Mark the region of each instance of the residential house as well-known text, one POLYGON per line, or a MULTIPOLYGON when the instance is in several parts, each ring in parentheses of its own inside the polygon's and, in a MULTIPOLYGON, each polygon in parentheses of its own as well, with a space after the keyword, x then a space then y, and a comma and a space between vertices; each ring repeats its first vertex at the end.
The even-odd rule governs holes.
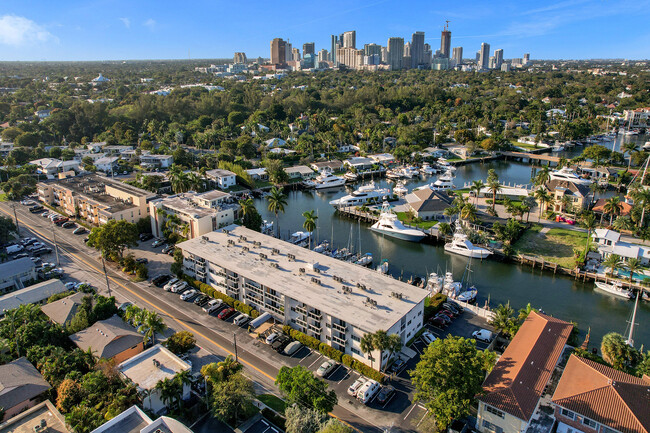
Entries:
POLYGON ((139 159, 142 166, 147 167, 164 168, 168 168, 172 165, 174 160, 172 155, 146 154, 141 154, 139 159))
POLYGON ((284 146, 286 145, 286 141, 282 139, 278 138, 273 138, 265 141, 264 142, 267 148, 272 149, 270 148, 275 148, 284 146))
POLYGON ((80 170, 80 165, 79 161, 75 160, 64 161, 53 158, 43 158, 31 161, 30 160, 29 164, 38 166, 37 171, 38 172, 52 178, 60 173, 72 170, 79 172, 80 170))
POLYGON ((550 180, 544 185, 544 189, 550 194, 553 199, 552 201, 543 205, 543 211, 550 209, 557 213, 575 213, 588 208, 591 203, 593 194, 587 185, 579 184, 563 180, 550 180))
POLYGON ((207 178, 211 180, 219 188, 224 190, 232 187, 236 185, 236 174, 231 171, 223 169, 214 169, 206 172, 207 178))
POLYGON ((93 174, 89 174, 56 181, 41 182, 37 184, 37 189, 39 200, 50 205, 60 206, 67 215, 80 217, 96 225, 103 225, 109 220, 125 220, 133 223, 149 215, 148 202, 157 196, 155 194, 110 178, 93 174))
MULTIPOLYGON (((121 374, 132 381, 138 388, 138 392, 146 392, 146 396, 143 401, 143 407, 156 414, 166 411, 166 405, 161 397, 160 392, 156 387, 159 382, 165 379, 173 379, 176 374, 185 371, 191 372, 191 366, 166 348, 158 344, 121 363, 117 367, 121 374)), ((186 400, 190 398, 190 384, 183 385, 182 399, 186 400)))
POLYGON ((115 156, 106 156, 95 160, 94 164, 97 170, 107 173, 111 173, 118 168, 118 162, 120 158, 115 156))
POLYGON ((259 168, 249 169, 245 171, 250 175, 253 180, 258 181, 267 181, 268 179, 268 175, 266 171, 266 168, 262 167, 259 168))
MULTIPOLYGON (((50 280, 35 284, 6 294, 0 297, 0 317, 4 315, 4 311, 13 309, 23 305, 35 304, 37 305, 44 304, 50 296, 68 291, 65 286, 59 279, 50 279, 50 280)), ((0 268, 0 275, 2 275, 2 271, 0 268)))
MULTIPOLYGON (((95 429, 90 433, 192 433, 192 430, 187 427, 179 421, 173 418, 162 416, 152 421, 148 415, 137 406, 133 406, 95 429)), ((142 405, 147 409, 149 407, 142 405)))
POLYGON ((90 150, 93 153, 100 153, 105 146, 107 145, 105 141, 103 142, 94 142, 88 143, 86 144, 86 148, 90 150))
POLYGON ((65 419, 63 416, 49 400, 46 400, 0 424, 0 433, 36 433, 40 432, 47 433, 73 433, 67 428, 65 419))
POLYGON ((343 163, 339 160, 334 160, 329 161, 315 162, 310 165, 311 168, 319 173, 323 171, 331 171, 335 172, 342 171, 344 167, 343 163))
POLYGON ((0 138, 0 156, 6 157, 13 149, 14 148, 14 144, 10 142, 2 142, 0 138))
MULTIPOLYGON (((603 221, 609 221, 609 219, 615 220, 617 216, 611 216, 605 211, 605 207, 607 203, 607 199, 603 198, 599 198, 593 206, 592 210, 596 216, 603 219, 603 221)), ((619 216, 629 216, 632 210, 633 205, 625 201, 621 201, 619 204, 619 216)))
POLYGON ((484 382, 482 395, 478 397, 477 428, 481 433, 524 433, 538 406, 539 401, 560 358, 573 328, 573 324, 536 312, 532 310, 484 382))
POLYGON ((269 149, 269 153, 275 155, 289 155, 295 153, 296 153, 296 151, 291 149, 283 148, 274 148, 270 150, 269 149))
POLYGON ((599 246, 613 246, 620 241, 620 233, 613 230, 605 229, 595 229, 592 234, 595 243, 599 246))
POLYGON ((384 166, 389 166, 396 163, 395 159, 393 155, 388 153, 379 153, 381 154, 376 154, 368 155, 369 158, 372 159, 375 163, 380 164, 384 166))
POLYGON ((587 359, 571 355, 563 372, 552 398, 552 402, 555 407, 556 433, 648 433, 650 429, 650 377, 646 375, 640 378, 587 359))
POLYGON ((48 109, 43 109, 45 110, 36 110, 34 114, 41 120, 48 118, 51 114, 52 110, 48 109))
POLYGON ((25 410, 34 407, 39 401, 42 394, 51 388, 50 384, 44 380, 39 372, 24 356, 11 362, 0 366, 0 405, 5 411, 4 418, 0 421, 10 419, 25 410))
POLYGON ((643 108, 639 108, 632 110, 624 110, 624 122, 631 128, 647 128, 650 124, 650 107, 645 107, 643 108))
POLYGON ((134 150, 134 146, 122 145, 103 145, 101 149, 102 151, 108 155, 119 155, 126 151, 130 151, 134 150))
POLYGON ((650 264, 650 247, 631 243, 620 240, 620 233, 612 230, 604 229, 595 229, 592 236, 597 245, 598 251, 604 259, 612 255, 620 256, 622 260, 626 261, 632 258, 639 259, 643 265, 650 264))
POLYGON ((451 206, 451 199, 449 196, 433 190, 430 188, 426 187, 413 191, 405 197, 407 204, 407 209, 411 211, 416 217, 426 221, 433 220, 445 220, 446 218, 444 211, 451 206))
POLYGON ((0 293, 4 293, 16 289, 22 289, 27 282, 36 280, 37 277, 35 265, 29 257, 24 257, 19 259, 6 262, 0 264, 0 293))
POLYGON ((69 323, 76 314, 79 308, 83 303, 83 299, 87 296, 93 297, 86 293, 79 292, 50 303, 46 304, 41 307, 41 311, 50 318, 52 322, 57 323, 63 326, 69 323))
POLYGON ((91 350, 92 354, 99 358, 111 359, 118 363, 128 359, 144 350, 144 345, 143 336, 126 323, 119 316, 115 315, 110 318, 102 321, 99 321, 87 328, 74 334, 69 337, 81 350, 86 351, 91 350))
POLYGON ((314 178, 316 174, 312 169, 306 166, 302 165, 299 165, 291 167, 285 168, 285 171, 289 177, 289 179, 299 179, 306 180, 314 178))
POLYGON ((371 169, 375 162, 373 159, 366 157, 353 157, 343 161, 343 164, 347 167, 353 168, 360 171, 365 170, 371 169))
POLYGON ((337 152, 342 153, 357 152, 360 150, 358 146, 351 144, 338 144, 337 147, 337 152))

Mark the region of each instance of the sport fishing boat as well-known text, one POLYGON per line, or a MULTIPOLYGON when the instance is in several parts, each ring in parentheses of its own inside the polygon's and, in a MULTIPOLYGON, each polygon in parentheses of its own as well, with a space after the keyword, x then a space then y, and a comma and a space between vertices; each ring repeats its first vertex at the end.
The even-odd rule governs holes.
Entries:
POLYGON ((366 204, 368 200, 377 199, 384 199, 390 194, 390 190, 387 188, 377 188, 373 181, 370 184, 361 186, 351 194, 341 197, 341 198, 330 201, 329 204, 335 207, 357 206, 366 204))
POLYGON ((398 196, 402 196, 407 194, 408 193, 408 189, 405 186, 403 182, 404 181, 401 181, 397 183, 397 184, 393 189, 393 193, 397 195, 398 196))
POLYGON ((607 293, 611 294, 615 296, 627 299, 633 299, 634 295, 632 291, 624 288, 620 282, 616 281, 609 283, 597 281, 595 283, 595 287, 600 290, 607 293))
POLYGON ((423 175, 429 176, 437 173, 437 170, 428 163, 426 162, 425 161, 419 171, 423 175))
POLYGON ((355 173, 351 172, 347 172, 344 174, 344 178, 348 181, 354 182, 354 181, 358 180, 359 176, 355 173))
POLYGON ((462 230, 459 225, 453 236, 452 240, 444 245, 444 250, 447 252, 461 255, 466 257, 483 259, 489 256, 492 252, 484 248, 473 245, 468 239, 466 234, 462 232, 462 230))
POLYGON ((417 168, 410 166, 406 166, 401 169, 402 176, 409 179, 415 177, 419 175, 419 171, 417 168))
POLYGON ((399 220, 397 216, 392 210, 391 206, 388 202, 384 202, 378 221, 371 226, 371 230, 384 235, 408 241, 419 242, 425 237, 425 233, 420 230, 408 228, 399 220))
POLYGON ((438 158, 437 162, 439 166, 441 166, 442 169, 446 171, 456 171, 456 167, 452 165, 444 158, 438 158))
POLYGON ((428 187, 434 191, 443 191, 452 189, 456 186, 453 183, 453 174, 449 171, 438 177, 436 181, 424 186, 416 188, 416 190, 426 188, 428 187))
POLYGON ((290 236, 289 242, 293 244, 303 246, 303 244, 306 246, 310 237, 312 233, 310 232, 303 231, 299 231, 294 233, 290 236))

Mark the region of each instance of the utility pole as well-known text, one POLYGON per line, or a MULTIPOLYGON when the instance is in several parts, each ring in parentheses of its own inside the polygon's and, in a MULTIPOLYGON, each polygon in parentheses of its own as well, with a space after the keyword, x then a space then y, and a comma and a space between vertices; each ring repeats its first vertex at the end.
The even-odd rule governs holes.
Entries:
POLYGON ((107 287, 107 289, 109 297, 112 297, 111 292, 108 275, 107 274, 105 263, 103 255, 103 250, 101 253, 101 257, 103 269, 105 275, 107 287))
POLYGON ((11 207, 12 207, 14 214, 16 228, 16 232, 20 238, 19 228, 19 225, 17 216, 16 211, 16 207, 15 203, 12 203, 11 207))
POLYGON ((237 345, 236 333, 233 333, 234 341, 234 345, 235 361, 238 362, 237 345))
POLYGON ((56 240, 56 238, 54 226, 54 222, 52 222, 52 230, 54 246, 55 246, 56 262, 57 267, 59 267, 60 263, 59 258, 58 244, 56 240))

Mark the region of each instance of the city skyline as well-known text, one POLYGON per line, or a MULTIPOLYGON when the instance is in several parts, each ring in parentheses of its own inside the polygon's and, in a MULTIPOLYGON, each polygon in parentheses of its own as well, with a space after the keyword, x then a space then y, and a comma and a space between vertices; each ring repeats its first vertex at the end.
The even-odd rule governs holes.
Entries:
POLYGON ((650 34, 646 29, 650 1, 606 3, 596 0, 562 0, 542 6, 533 1, 513 2, 506 1, 488 5, 477 1, 456 5, 412 1, 399 7, 385 0, 374 2, 351 2, 333 1, 326 7, 290 1, 277 8, 258 1, 245 8, 226 8, 204 0, 197 1, 190 10, 179 10, 175 3, 163 1, 154 9, 122 0, 66 1, 54 5, 7 0, 0 11, 0 60, 87 60, 229 58, 236 52, 245 52, 249 59, 268 56, 268 41, 276 37, 282 38, 298 48, 309 42, 315 42, 315 54, 322 49, 331 50, 331 35, 354 30, 356 49, 370 43, 385 44, 390 37, 400 37, 410 42, 413 32, 425 32, 425 41, 434 51, 441 47, 441 32, 448 19, 452 38, 451 47, 463 46, 466 57, 480 49, 482 41, 503 49, 506 58, 520 57, 530 51, 535 59, 568 59, 613 58, 645 59, 650 57, 650 34))

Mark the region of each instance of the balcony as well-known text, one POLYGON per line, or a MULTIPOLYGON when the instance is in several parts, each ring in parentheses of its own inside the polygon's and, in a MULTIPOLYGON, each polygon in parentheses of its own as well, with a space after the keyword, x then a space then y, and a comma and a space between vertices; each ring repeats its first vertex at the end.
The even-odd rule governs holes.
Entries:
POLYGON ((304 315, 307 315, 308 313, 305 307, 301 306, 295 306, 294 309, 297 313, 304 315))
POLYGON ((345 340, 333 335, 332 337, 332 341, 344 347, 345 347, 346 343, 346 341, 345 340))
POLYGON ((345 334, 347 330, 347 327, 336 323, 333 323, 332 326, 333 329, 341 333, 345 334))
POLYGON ((304 328, 308 328, 309 325, 303 320, 299 318, 293 318, 294 322, 300 326, 302 326, 304 328))
POLYGON ((318 313, 311 311, 308 313, 308 317, 312 319, 320 321, 322 318, 322 314, 320 313, 318 313))

